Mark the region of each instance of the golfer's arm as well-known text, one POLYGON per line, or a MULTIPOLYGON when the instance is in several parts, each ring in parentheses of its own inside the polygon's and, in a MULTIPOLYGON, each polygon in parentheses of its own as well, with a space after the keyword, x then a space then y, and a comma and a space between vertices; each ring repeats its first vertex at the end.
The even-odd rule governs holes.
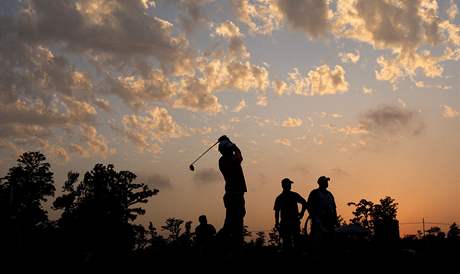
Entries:
POLYGON ((234 148, 236 159, 240 162, 244 161, 243 160, 242 153, 241 155, 241 150, 235 145, 234 144, 234 148))
POLYGON ((275 210, 275 226, 279 224, 279 213, 280 211, 279 210, 275 210))

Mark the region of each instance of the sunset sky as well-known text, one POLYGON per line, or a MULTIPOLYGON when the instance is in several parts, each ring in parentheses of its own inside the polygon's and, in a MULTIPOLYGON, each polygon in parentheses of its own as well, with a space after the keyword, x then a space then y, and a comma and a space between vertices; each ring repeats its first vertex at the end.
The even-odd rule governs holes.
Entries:
MULTIPOLYGON (((146 204, 147 213, 138 220, 142 223, 152 221, 158 228, 168 216, 196 222, 200 214, 207 214, 210 222, 220 229, 225 216, 222 199, 224 183, 217 164, 220 154, 214 149, 197 163, 194 173, 187 166, 224 133, 241 148, 244 158, 243 165, 248 187, 245 223, 253 230, 270 230, 274 225, 273 202, 281 189, 280 180, 287 176, 294 181, 293 190, 305 197, 317 186, 316 181, 321 174, 331 177, 330 190, 335 196, 339 215, 350 220, 352 209, 345 204, 363 198, 375 201, 388 195, 399 203, 398 219, 401 223, 420 222, 423 216, 427 222, 460 223, 460 2, 456 0, 269 0, 243 1, 193 0, 129 0, 22 1, 2 0, 0 4, 0 176, 4 176, 21 152, 38 149, 46 154, 54 172, 58 196, 69 169, 84 173, 98 163, 113 163, 117 169, 135 171, 139 180, 161 191, 146 204)), ((401 225, 401 235, 416 232, 421 226, 401 225)))

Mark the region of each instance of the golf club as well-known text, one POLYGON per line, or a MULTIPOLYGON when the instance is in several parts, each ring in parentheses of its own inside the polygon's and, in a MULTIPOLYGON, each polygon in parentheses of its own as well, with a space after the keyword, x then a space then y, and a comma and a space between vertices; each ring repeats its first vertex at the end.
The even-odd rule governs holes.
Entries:
POLYGON ((189 168, 191 171, 195 171, 193 170, 195 169, 193 164, 195 163, 210 150, 216 145, 220 142, 218 141, 215 143, 205 151, 196 159, 190 164, 189 168))

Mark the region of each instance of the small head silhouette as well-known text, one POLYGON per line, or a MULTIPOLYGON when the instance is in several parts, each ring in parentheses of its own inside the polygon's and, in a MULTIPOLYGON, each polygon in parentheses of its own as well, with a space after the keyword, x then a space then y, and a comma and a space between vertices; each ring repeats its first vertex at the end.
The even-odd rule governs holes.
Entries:
POLYGON ((295 182, 292 181, 288 178, 284 178, 281 182, 283 190, 289 190, 291 189, 291 185, 295 182))
POLYGON ((227 138, 224 139, 223 139, 219 142, 219 146, 218 149, 220 153, 224 156, 231 155, 233 154, 233 148, 234 144, 227 138))
POLYGON ((320 188, 325 189, 328 187, 328 183, 330 180, 330 178, 325 176, 322 176, 318 178, 318 181, 317 181, 320 188))
POLYGON ((206 215, 203 215, 199 216, 199 223, 203 225, 206 225, 207 223, 207 219, 206 215))

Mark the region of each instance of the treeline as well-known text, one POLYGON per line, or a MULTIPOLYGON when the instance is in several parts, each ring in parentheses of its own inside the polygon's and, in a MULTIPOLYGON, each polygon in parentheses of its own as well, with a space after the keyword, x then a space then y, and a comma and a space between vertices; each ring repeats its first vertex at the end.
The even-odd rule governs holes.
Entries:
MULTIPOLYGON (((220 245, 218 237, 206 247, 197 246, 191 221, 172 218, 166 220, 160 231, 150 223, 148 227, 135 223, 136 218, 146 212, 143 206, 154 196, 158 194, 159 190, 149 188, 146 184, 136 181, 136 175, 129 171, 117 171, 113 165, 96 164, 93 169, 85 173, 82 178, 79 173, 69 172, 60 196, 55 197, 55 187, 53 173, 44 155, 39 152, 26 152, 20 156, 15 166, 11 167, 5 177, 0 178, 0 246, 2 258, 6 261, 37 262, 47 262, 51 260, 61 263, 84 264, 115 262, 124 260, 145 262, 152 259, 209 256, 213 257, 226 256, 225 248, 220 245), (59 219, 51 221, 43 204, 52 204, 51 208, 61 213, 59 219)), ((390 197, 385 197, 375 204, 364 199, 356 203, 348 203, 354 207, 353 217, 348 223, 341 219, 337 232, 337 247, 343 251, 353 247, 368 248, 370 243, 391 243, 401 249, 409 249, 419 247, 410 241, 444 239, 459 241, 460 233, 458 226, 454 223, 447 234, 441 232, 439 228, 432 228, 427 235, 400 240, 397 216, 397 203, 390 197)), ((259 231, 253 236, 246 226, 245 233, 246 238, 245 251, 258 256, 277 256, 280 244, 279 235, 275 228, 267 234, 259 231)), ((308 220, 302 232, 303 249, 298 254, 312 254, 311 246, 308 242, 308 220)))

